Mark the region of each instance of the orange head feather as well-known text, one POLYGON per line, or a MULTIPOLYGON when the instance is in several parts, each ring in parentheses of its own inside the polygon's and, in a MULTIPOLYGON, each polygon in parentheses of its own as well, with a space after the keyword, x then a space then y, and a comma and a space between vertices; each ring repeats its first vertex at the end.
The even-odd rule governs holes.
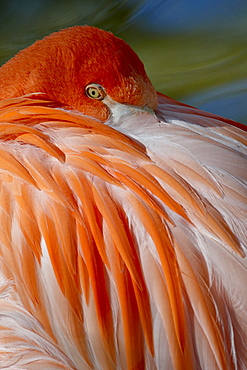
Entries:
POLYGON ((155 90, 146 74, 143 64, 135 52, 123 40, 116 37, 111 33, 89 26, 77 26, 54 33, 35 43, 19 53, 0 68, 0 100, 32 93, 44 93, 50 99, 69 109, 74 109, 103 121, 109 117, 110 111, 102 98, 106 96, 115 102, 154 109, 157 105, 157 96, 155 90))

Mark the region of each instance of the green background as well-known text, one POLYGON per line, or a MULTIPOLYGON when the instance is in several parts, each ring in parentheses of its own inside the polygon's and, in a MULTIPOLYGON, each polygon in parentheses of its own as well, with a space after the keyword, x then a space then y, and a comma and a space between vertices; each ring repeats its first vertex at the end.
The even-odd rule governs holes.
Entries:
POLYGON ((73 0, 67 1, 39 0, 19 1, 15 0, 5 1, 0 1, 0 65, 21 49, 53 31, 70 26, 87 24, 96 26, 111 31, 128 42, 138 54, 144 63, 148 74, 157 90, 176 99, 208 111, 234 119, 247 124, 247 0, 189 0, 111 1, 103 0, 81 1, 73 0))

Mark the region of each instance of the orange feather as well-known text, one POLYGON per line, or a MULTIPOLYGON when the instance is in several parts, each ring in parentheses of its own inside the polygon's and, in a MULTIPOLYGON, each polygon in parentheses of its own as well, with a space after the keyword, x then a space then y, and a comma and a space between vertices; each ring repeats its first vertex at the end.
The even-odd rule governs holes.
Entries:
POLYGON ((247 204, 246 199, 247 137, 242 125, 177 102, 155 91, 138 57, 123 41, 104 31, 86 26, 59 31, 21 52, 0 69, 0 299, 0 368, 27 369, 184 369, 244 370, 246 366, 247 297, 244 289, 247 277, 246 242, 247 204))

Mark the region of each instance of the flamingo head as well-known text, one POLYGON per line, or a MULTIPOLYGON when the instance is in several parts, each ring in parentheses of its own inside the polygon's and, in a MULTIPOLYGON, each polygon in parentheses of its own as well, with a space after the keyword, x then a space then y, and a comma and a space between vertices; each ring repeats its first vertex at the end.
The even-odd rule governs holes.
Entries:
POLYGON ((145 71, 144 66, 135 52, 123 40, 116 37, 111 33, 89 26, 76 26, 52 34, 28 47, 20 52, 0 69, 0 99, 9 98, 32 93, 44 93, 47 98, 58 103, 67 109, 73 109, 104 122, 111 116, 117 115, 124 111, 123 107, 135 106, 144 109, 155 109, 157 105, 157 94, 145 71))

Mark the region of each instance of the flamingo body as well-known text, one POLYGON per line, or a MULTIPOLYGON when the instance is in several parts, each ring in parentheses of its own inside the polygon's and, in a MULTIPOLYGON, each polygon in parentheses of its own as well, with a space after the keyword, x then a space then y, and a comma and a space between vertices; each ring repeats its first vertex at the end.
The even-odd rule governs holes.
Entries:
POLYGON ((0 303, 1 320, 0 335, 0 367, 13 369, 246 369, 247 296, 245 292, 246 278, 246 199, 247 137, 240 124, 187 106, 155 92, 138 57, 126 44, 107 32, 86 26, 64 30, 39 41, 16 56, 0 69, 1 100, 0 105, 0 240, 1 270, 0 303), (92 43, 92 53, 87 53, 92 43))

